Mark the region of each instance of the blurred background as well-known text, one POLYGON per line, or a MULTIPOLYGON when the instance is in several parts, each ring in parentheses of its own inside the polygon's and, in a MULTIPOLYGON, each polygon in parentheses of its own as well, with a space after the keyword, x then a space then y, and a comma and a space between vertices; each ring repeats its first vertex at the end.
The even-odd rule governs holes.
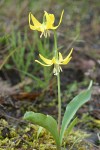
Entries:
MULTIPOLYGON (((28 15, 30 11, 41 23, 43 18, 44 10, 55 15, 55 25, 57 25, 59 21, 60 15, 64 8, 64 13, 63 20, 60 26, 57 30, 58 38, 58 46, 64 54, 66 56, 69 51, 73 46, 74 50, 72 63, 70 67, 76 72, 76 78, 74 74, 74 80, 82 81, 86 77, 92 78, 96 82, 100 84, 100 72, 98 68, 100 65, 100 25, 100 16, 99 18, 100 10, 100 4, 99 0, 84 0, 80 1, 76 0, 75 1, 71 0, 64 1, 58 0, 48 0, 39 1, 31 0, 27 1, 27 0, 22 1, 18 0, 13 1, 11 0, 1 0, 0 3, 0 42, 0 65, 4 64, 3 71, 7 73, 7 68, 9 73, 10 69, 18 73, 19 78, 23 78, 27 75, 24 73, 29 73, 34 75, 35 73, 34 69, 39 68, 37 69, 44 79, 43 72, 41 73, 39 66, 35 62, 34 64, 34 59, 37 59, 38 51, 43 51, 44 47, 44 43, 46 42, 46 49, 51 49, 52 52, 53 44, 53 39, 52 32, 49 41, 44 41, 44 37, 41 41, 39 37, 40 34, 35 31, 30 30, 28 23, 28 15), (4 63, 5 58, 7 58, 6 62, 4 63), (5 56, 9 56, 8 58, 5 56)), ((17 80, 22 80, 17 78, 16 81, 10 81, 16 84, 17 80)), ((1 70, 0 77, 4 76, 1 70)), ((50 54, 47 52, 46 56, 50 54)), ((63 76, 66 72, 65 70, 63 76)), ((67 65, 65 68, 66 69, 67 65)))
POLYGON ((13 117, 18 118, 22 117, 26 110, 40 111, 41 112, 51 114, 57 117, 57 96, 56 77, 52 73, 52 68, 43 67, 33 61, 36 59, 39 59, 38 54, 40 53, 48 58, 52 58, 54 45, 53 40, 53 35, 52 30, 50 38, 45 39, 44 36, 41 40, 39 32, 30 30, 28 22, 28 15, 30 11, 42 24, 42 22, 44 11, 55 15, 55 25, 57 25, 59 21, 62 10, 64 9, 64 14, 63 19, 61 24, 57 30, 58 42, 58 48, 65 58, 69 52, 71 48, 74 48, 73 57, 71 62, 67 65, 63 67, 63 71, 61 74, 62 103, 63 108, 62 113, 64 112, 66 105, 72 98, 74 96, 82 90, 87 88, 90 80, 93 80, 93 84, 92 97, 90 102, 89 102, 78 111, 78 116, 81 117, 84 112, 86 115, 84 118, 83 128, 90 129, 97 133, 100 126, 100 123, 93 123, 91 127, 85 123, 88 122, 92 119, 100 120, 100 0, 41 0, 0 0, 0 114, 1 118, 8 115, 13 117), (86 119, 86 116, 89 116, 91 118, 86 119))

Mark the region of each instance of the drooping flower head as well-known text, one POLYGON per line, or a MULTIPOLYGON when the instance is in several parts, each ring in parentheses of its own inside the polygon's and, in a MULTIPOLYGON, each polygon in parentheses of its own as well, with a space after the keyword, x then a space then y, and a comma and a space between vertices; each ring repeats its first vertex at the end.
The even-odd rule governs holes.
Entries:
POLYGON ((58 59, 55 57, 51 58, 53 59, 48 59, 44 57, 40 54, 39 55, 39 56, 44 63, 39 62, 41 61, 35 60, 35 61, 43 66, 50 66, 54 65, 54 67, 53 71, 54 75, 56 75, 60 72, 62 71, 61 65, 65 65, 68 64, 72 57, 71 55, 73 51, 73 47, 70 52, 66 58, 64 60, 61 53, 59 51, 59 55, 58 59))
POLYGON ((42 37, 43 34, 45 37, 50 36, 50 32, 49 31, 50 29, 53 30, 57 29, 60 24, 62 20, 62 15, 63 17, 64 9, 61 14, 60 20, 57 26, 54 26, 55 18, 54 14, 50 14, 45 11, 44 10, 43 23, 41 23, 33 16, 31 12, 29 14, 29 25, 31 30, 36 30, 41 32, 40 38, 41 37, 42 37), (31 22, 32 20, 32 24, 31 22))

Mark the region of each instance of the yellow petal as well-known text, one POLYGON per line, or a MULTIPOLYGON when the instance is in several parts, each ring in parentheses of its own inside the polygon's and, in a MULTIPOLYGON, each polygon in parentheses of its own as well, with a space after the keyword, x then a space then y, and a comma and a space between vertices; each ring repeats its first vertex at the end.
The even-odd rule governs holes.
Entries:
POLYGON ((42 24, 33 16, 31 12, 29 14, 29 25, 32 30, 39 30, 40 32, 40 27, 42 24), (31 21, 32 18, 33 25, 30 23, 31 21))
POLYGON ((52 65, 53 63, 53 61, 44 57, 40 54, 39 53, 40 58, 48 65, 52 65))
POLYGON ((30 16, 34 25, 35 26, 39 26, 37 27, 41 26, 41 24, 32 14, 31 12, 30 15, 30 16))
POLYGON ((70 58, 71 55, 73 51, 73 47, 68 55, 63 61, 65 61, 70 58))
POLYGON ((69 63, 72 58, 73 57, 71 57, 67 59, 61 63, 59 64, 64 65, 65 65, 69 63))
POLYGON ((59 62, 62 62, 63 60, 62 54, 59 52, 59 62))
POLYGON ((34 61, 42 65, 43 66, 50 66, 52 65, 48 65, 44 64, 37 60, 34 61))
POLYGON ((44 12, 45 14, 44 15, 46 18, 46 29, 51 29, 54 23, 55 19, 54 15, 52 14, 48 14, 45 10, 44 12))
POLYGON ((63 60, 64 61, 60 63, 63 65, 68 64, 71 59, 72 59, 71 55, 73 51, 73 47, 67 57, 63 60))
POLYGON ((53 25, 51 29, 55 29, 59 27, 58 26, 61 24, 63 15, 64 13, 64 9, 61 14, 60 20, 57 26, 54 27, 53 25))
POLYGON ((55 57, 53 57, 52 62, 54 64, 56 64, 57 63, 55 57))

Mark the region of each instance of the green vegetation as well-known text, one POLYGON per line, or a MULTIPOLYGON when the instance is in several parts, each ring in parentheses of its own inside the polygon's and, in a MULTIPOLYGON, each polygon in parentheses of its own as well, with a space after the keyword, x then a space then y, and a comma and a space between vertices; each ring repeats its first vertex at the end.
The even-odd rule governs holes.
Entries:
MULTIPOLYGON (((18 122, 20 123, 16 126, 15 127, 8 123, 6 120, 2 119, 0 121, 0 150, 16 150, 21 149, 25 150, 29 149, 33 149, 33 148, 37 150, 41 149, 42 150, 56 150, 56 146, 52 137, 49 132, 48 132, 43 128, 40 133, 38 138, 37 140, 37 135, 39 128, 39 126, 34 125, 29 123, 29 124, 18 122), (21 124, 23 125, 20 125, 21 124)), ((83 150, 87 148, 85 147, 91 148, 91 146, 90 144, 83 141, 83 139, 89 136, 89 135, 84 132, 80 131, 71 131, 68 137, 65 136, 64 140, 63 147, 67 145, 69 148, 71 144, 73 148, 74 147, 79 149, 77 150, 80 150, 79 147, 83 150), (82 135, 84 136, 81 136, 82 135)))
MULTIPOLYGON (((86 0, 80 1, 74 0, 76 1, 70 0, 64 1, 60 0, 56 1, 57 0, 37 0, 30 1, 24 0, 25 1, 16 0, 18 1, 8 0, 1 0, 0 3, 0 82, 5 81, 11 86, 11 90, 13 91, 13 87, 27 81, 29 79, 31 82, 27 85, 26 83, 21 89, 21 95, 33 93, 33 98, 31 102, 30 101, 31 98, 25 97, 25 102, 21 101, 21 97, 18 99, 15 97, 12 98, 8 93, 4 92, 3 98, 1 92, 0 95, 0 150, 28 150, 26 149, 33 150, 33 149, 40 150, 56 150, 56 146, 55 141, 50 133, 46 130, 37 125, 22 121, 22 117, 26 111, 42 112, 45 114, 51 114, 57 121, 57 99, 56 78, 52 74, 52 68, 46 67, 42 67, 34 61, 39 58, 39 53, 43 55, 46 58, 52 59, 53 54, 55 49, 53 40, 53 33, 51 30, 50 38, 45 39, 45 38, 40 39, 40 33, 35 32, 30 30, 28 22, 28 15, 31 11, 41 23, 44 10, 51 13, 55 14, 56 17, 54 27, 58 24, 59 20, 59 16, 60 12, 64 9, 64 14, 62 24, 57 30, 58 50, 64 56, 68 55, 68 50, 73 47, 74 49, 72 61, 67 68, 65 65, 62 74, 61 83, 62 90, 61 94, 62 102, 62 117, 64 113, 66 106, 74 96, 84 89, 86 89, 91 79, 95 81, 93 86, 99 86, 100 82, 99 74, 99 70, 100 62, 99 64, 100 57, 99 53, 100 45, 100 40, 99 36, 100 30, 100 18, 99 16, 100 4, 99 0, 93 1, 86 0), (94 64, 91 68, 91 63, 87 65, 84 60, 92 60, 94 64), (34 94, 41 95, 35 98, 34 99, 34 94), (10 114, 13 117, 9 119, 10 114), (15 119, 20 116, 20 119, 15 119), (17 75, 14 73, 17 72, 17 75), (81 72, 82 76, 80 77, 81 72)), ((67 127, 67 120, 63 126, 64 134, 60 139, 62 144, 62 150, 68 149, 71 150, 90 150, 96 148, 100 143, 100 135, 97 134, 100 128, 100 122, 97 108, 98 106, 97 102, 100 96, 97 89, 96 90, 93 95, 92 104, 88 103, 82 107, 83 111, 80 109, 77 115, 80 118, 75 118, 68 126, 67 130, 64 129, 67 127), (95 144, 88 142, 86 137, 90 136, 91 132, 95 133, 97 138, 95 144), (89 131, 88 135, 85 131, 89 131), (85 111, 88 115, 84 113, 85 111), (73 127, 76 125, 76 128, 73 127)), ((66 121, 67 113, 64 117, 66 121)), ((71 121, 69 115, 68 119, 71 121)), ((16 94, 20 94, 20 92, 16 94)))

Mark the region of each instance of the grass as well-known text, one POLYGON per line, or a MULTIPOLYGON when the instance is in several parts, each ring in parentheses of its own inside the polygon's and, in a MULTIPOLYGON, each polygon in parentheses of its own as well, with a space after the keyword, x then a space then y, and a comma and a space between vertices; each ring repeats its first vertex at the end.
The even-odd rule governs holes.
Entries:
MULTIPOLYGON (((56 18, 56 24, 58 23, 60 12, 64 9, 65 12, 62 24, 63 25, 59 27, 58 32, 59 37, 58 40, 60 41, 59 47, 61 47, 64 54, 71 48, 69 47, 75 47, 75 50, 78 50, 81 54, 81 50, 82 51, 92 57, 92 58, 99 59, 100 57, 97 52, 100 49, 94 47, 94 43, 98 47, 100 43, 99 36, 99 28, 100 24, 99 11, 100 4, 99 0, 93 1, 94 0, 88 1, 87 0, 81 1, 77 1, 70 0, 64 1, 60 0, 56 1, 51 0, 47 1, 36 0, 30 1, 25 0, 23 1, 18 0, 18 1, 9 0, 5 1, 1 0, 0 3, 0 22, 1 26, 0 27, 0 58, 2 58, 2 63, 3 67, 1 70, 8 72, 11 68, 12 69, 18 70, 19 74, 21 80, 23 80, 27 77, 32 79, 33 81, 32 85, 24 88, 28 91, 34 90, 45 89, 50 84, 52 76, 51 70, 45 66, 42 70, 40 65, 34 62, 35 59, 39 59, 38 54, 39 52, 44 56, 52 58, 52 53, 49 53, 50 49, 50 46, 52 50, 52 33, 49 41, 44 39, 41 41, 38 34, 34 31, 30 31, 28 24, 28 14, 30 11, 41 21, 41 17, 44 10, 55 14, 56 18), (88 30, 88 38, 85 36, 88 30), (44 45, 46 50, 44 52, 44 45), (89 27, 91 27, 89 31, 89 27)), ((19 129, 19 133, 15 133, 18 131, 15 128, 8 125, 4 126, 3 127, 0 132, 0 140, 1 145, 0 150, 7 149, 13 150, 15 146, 17 150, 20 145, 22 149, 33 148, 33 144, 38 147, 38 142, 42 143, 41 144, 41 149, 44 149, 45 143, 43 146, 41 137, 44 137, 46 144, 49 136, 50 138, 50 145, 54 147, 52 138, 43 130, 41 134, 40 141, 34 141, 34 144, 31 138, 29 141, 29 136, 35 131, 35 132, 32 136, 36 137, 37 133, 38 127, 36 127, 36 131, 34 129, 34 127, 29 124, 25 129, 19 129), (11 138, 7 137, 5 138, 1 135, 2 131, 6 131, 6 127, 8 128, 7 135, 10 130, 11 138), (19 134, 22 132, 22 135, 19 134), (8 145, 5 144, 8 143, 8 145), (15 140, 15 145, 14 144, 15 140)), ((79 132, 76 138, 76 132, 71 134, 65 142, 72 148, 81 146, 80 137, 79 137, 82 133, 79 132)), ((67 95, 65 90, 64 92, 65 94, 64 101, 65 101, 67 96, 68 100, 72 96, 72 92, 76 92, 79 85, 76 81, 67 86, 68 91, 67 95)), ((82 87, 84 84, 82 82, 82 87)), ((83 148, 84 150, 84 143, 83 148)), ((48 101, 45 102, 48 103, 48 101)))
MULTIPOLYGON (((16 34, 14 31, 11 36, 7 41, 7 43, 10 47, 8 51, 8 55, 5 59, 4 64, 6 69, 11 69, 15 68, 19 73, 21 80, 24 80, 26 76, 27 77, 31 78, 37 82, 36 86, 37 90, 39 88, 44 88, 48 86, 51 76, 51 72, 49 68, 45 67, 42 69, 41 70, 40 65, 35 62, 36 56, 38 60, 38 52, 45 56, 51 57, 52 56, 52 52, 50 55, 49 50, 49 41, 46 42, 46 53, 44 50, 45 38, 41 43, 39 36, 35 34, 34 33, 33 41, 36 40, 38 44, 38 46, 36 46, 35 42, 30 42, 27 35, 27 31, 25 31, 24 35, 20 35, 22 34, 19 32, 16 34), (10 61, 7 62, 9 63, 6 63, 7 59, 8 61, 10 57, 10 61), (41 75, 41 80, 40 77, 40 73, 41 75)), ((34 84, 34 81, 33 82, 34 84)))

